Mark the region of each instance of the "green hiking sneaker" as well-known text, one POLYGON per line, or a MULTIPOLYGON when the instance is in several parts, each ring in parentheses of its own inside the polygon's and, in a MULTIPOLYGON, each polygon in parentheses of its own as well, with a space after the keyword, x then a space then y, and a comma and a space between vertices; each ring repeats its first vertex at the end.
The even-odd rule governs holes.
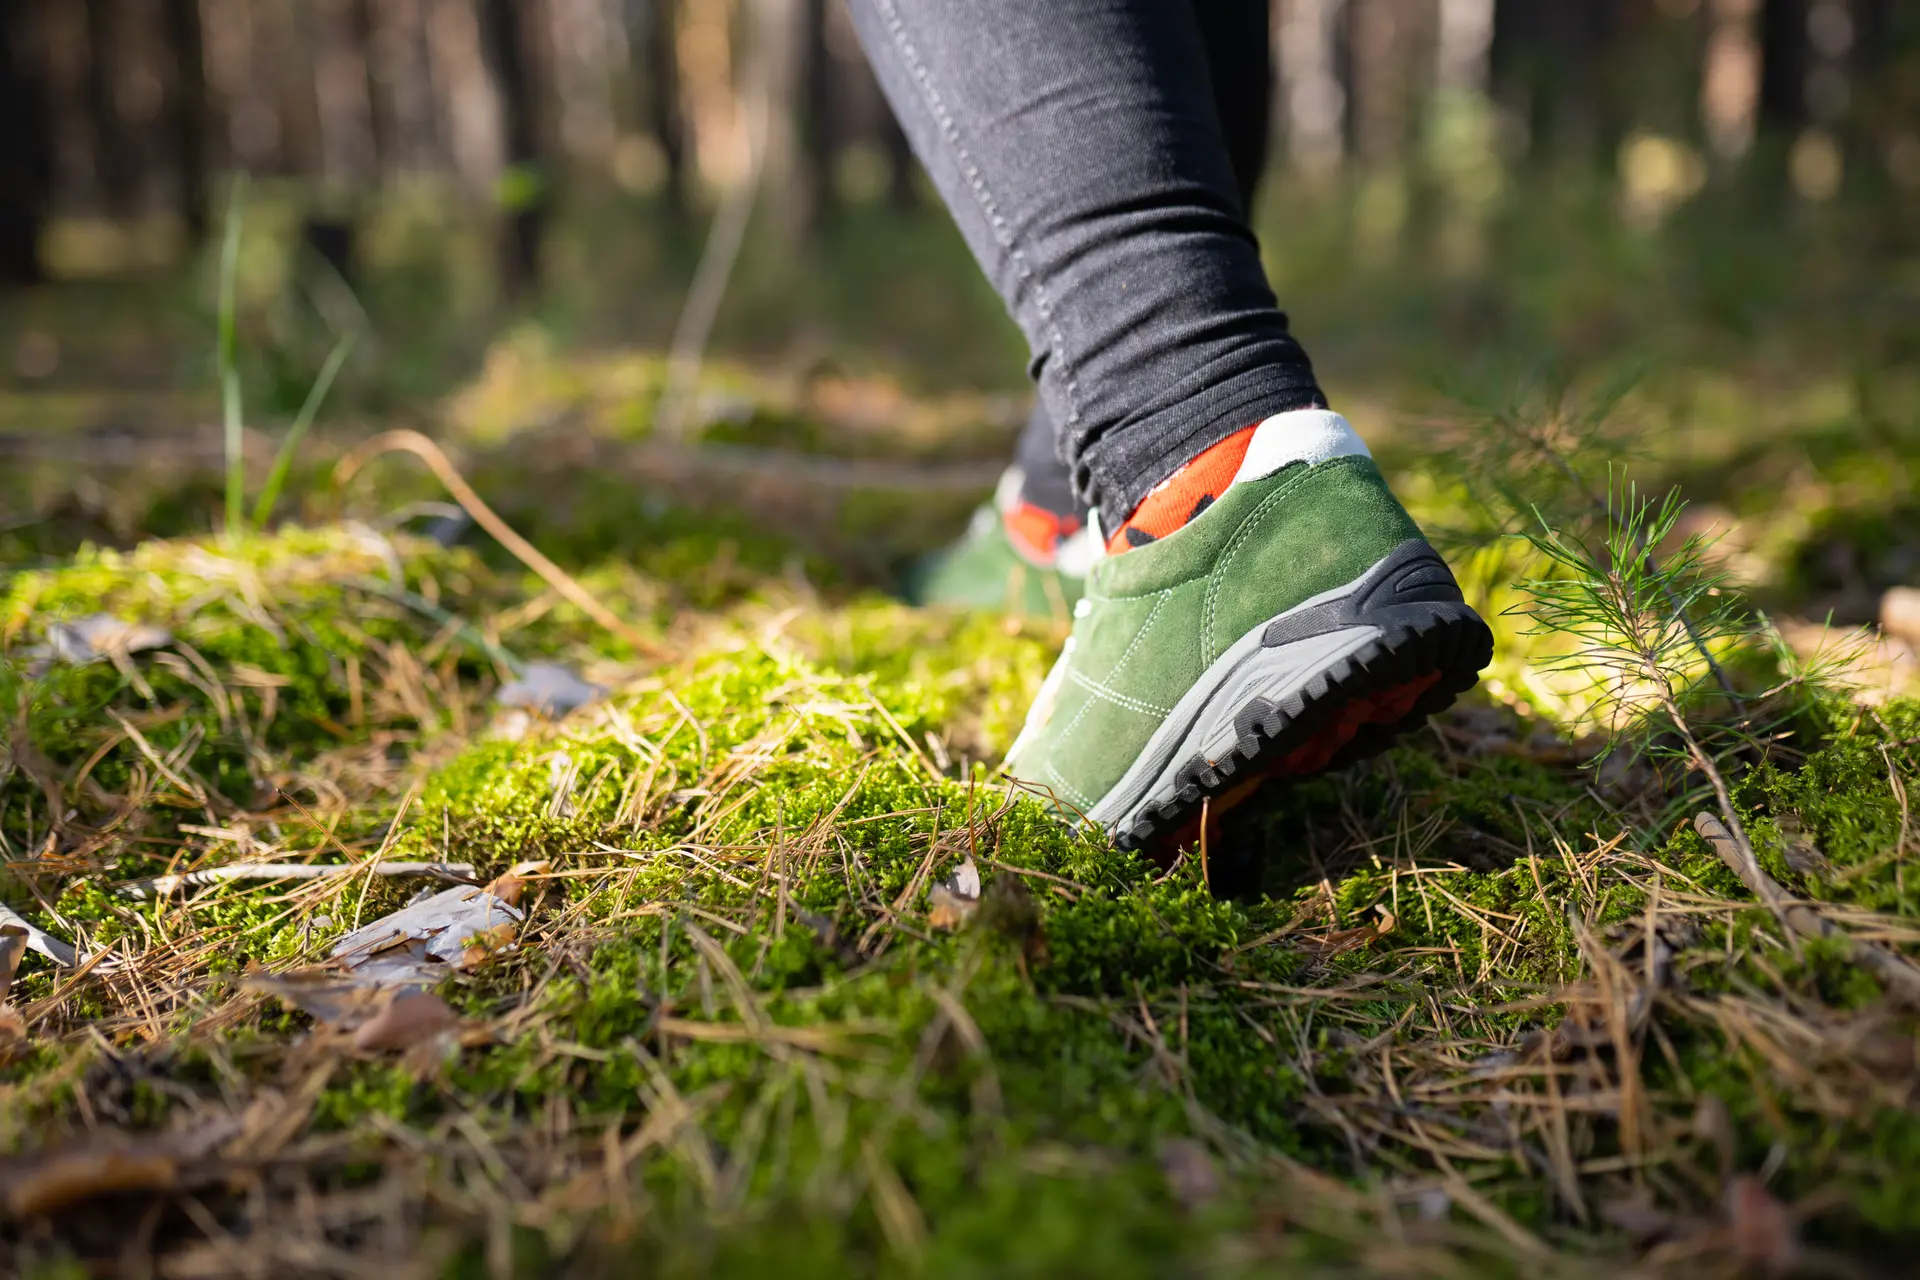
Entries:
POLYGON ((1094 562, 1067 646, 1045 682, 1004 767, 1017 779, 1050 793, 1062 815, 1102 826, 1119 847, 1164 850, 1194 838, 1203 815, 1216 816, 1271 778, 1309 775, 1371 755, 1470 688, 1492 656, 1492 633, 1466 602, 1452 574, 1390 491, 1363 444, 1342 417, 1307 409, 1269 419, 1251 431, 1232 481, 1202 495, 1184 524, 1157 536, 1125 528, 1107 545, 1131 548, 1094 562))
POLYGON ((904 592, 911 603, 1003 611, 1016 616, 1065 619, 1082 594, 1086 569, 1100 550, 1089 529, 1022 502, 1020 470, 1011 467, 1003 476, 993 501, 977 509, 965 535, 956 544, 925 559, 910 575, 904 592), (1021 531, 1025 546, 1008 533, 1010 526, 1021 531))

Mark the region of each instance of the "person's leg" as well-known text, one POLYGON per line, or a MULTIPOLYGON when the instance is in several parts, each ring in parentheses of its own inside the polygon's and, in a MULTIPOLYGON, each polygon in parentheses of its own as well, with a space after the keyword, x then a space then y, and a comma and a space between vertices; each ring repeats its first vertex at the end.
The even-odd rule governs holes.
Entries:
MULTIPOLYGON (((1217 0, 1195 6, 1212 98, 1242 211, 1250 215, 1267 161, 1270 138, 1270 105, 1273 83, 1269 0, 1217 0)), ((1054 566, 1056 545, 1085 525, 1088 504, 1075 495, 1061 435, 1042 398, 1037 398, 1015 447, 1016 493, 996 497, 1008 536, 1023 557, 1036 566, 1054 566)))
POLYGON ((1215 111, 1244 218, 1250 220, 1268 157, 1273 83, 1270 0, 1192 0, 1200 31, 1215 111))
POLYGON ((1310 367, 1267 286, 1246 214, 1233 155, 1208 69, 1209 30, 1224 52, 1234 29, 1204 25, 1195 7, 1166 0, 857 0, 853 12, 883 86, 976 255, 1027 335, 1044 408, 1058 427, 1077 495, 1096 504, 1110 554, 1093 562, 1071 636, 1005 762, 1013 776, 1049 788, 1061 810, 1086 816, 1123 845, 1158 846, 1238 800, 1267 775, 1310 773, 1375 750, 1474 683, 1492 640, 1345 420, 1326 410, 1310 367))
POLYGON ((1019 483, 1016 493, 997 495, 998 505, 1008 533, 1021 555, 1033 564, 1049 567, 1055 565, 1061 545, 1085 526, 1089 508, 1074 492, 1069 469, 1060 449, 1057 429, 1043 402, 1037 399, 1016 443, 1013 467, 1019 483))
POLYGON ((853 0, 854 18, 887 95, 972 249, 1028 337, 1041 398, 1061 433, 1078 495, 1099 505, 1106 527, 1114 529, 1153 486, 1206 447, 1274 413, 1321 403, 1311 368, 1266 284, 1216 110, 1201 23, 1190 5, 1148 0, 853 0))
POLYGON ((1014 459, 1001 476, 989 501, 976 510, 964 534, 955 542, 912 566, 902 584, 906 596, 918 604, 998 610, 1013 615, 1064 620, 1080 598, 1083 579, 1102 549, 1088 525, 1089 510, 1074 497, 1065 465, 1056 450, 1052 422, 1037 403, 1017 439, 1014 459))

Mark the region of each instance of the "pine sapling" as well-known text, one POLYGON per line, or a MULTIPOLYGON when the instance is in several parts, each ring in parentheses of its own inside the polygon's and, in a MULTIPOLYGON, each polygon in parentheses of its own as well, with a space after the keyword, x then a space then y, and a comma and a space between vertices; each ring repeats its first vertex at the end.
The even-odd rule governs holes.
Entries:
MULTIPOLYGON (((1660 500, 1643 499, 1634 485, 1609 486, 1605 519, 1596 537, 1558 529, 1536 513, 1540 529, 1525 536, 1547 564, 1543 575, 1522 583, 1532 602, 1519 610, 1534 621, 1533 634, 1561 634, 1580 642, 1575 652, 1547 660, 1548 669, 1588 673, 1600 695, 1597 709, 1615 735, 1607 750, 1616 750, 1623 735, 1632 734, 1647 755, 1675 755, 1706 781, 1723 822, 1746 859, 1754 859, 1752 846, 1736 810, 1720 752, 1711 744, 1717 727, 1703 718, 1703 678, 1721 671, 1713 655, 1757 640, 1756 625, 1707 556, 1711 543, 1696 534, 1656 560, 1647 549, 1669 544, 1686 503, 1672 490, 1660 500)), ((1757 745, 1751 724, 1742 717, 1717 729, 1732 734, 1734 749, 1757 745)))

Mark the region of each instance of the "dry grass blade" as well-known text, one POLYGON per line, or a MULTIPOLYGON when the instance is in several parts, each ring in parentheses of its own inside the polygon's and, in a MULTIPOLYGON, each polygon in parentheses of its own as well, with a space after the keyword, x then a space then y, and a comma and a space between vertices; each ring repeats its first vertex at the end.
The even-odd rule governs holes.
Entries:
POLYGON ((488 506, 432 440, 410 429, 385 432, 357 446, 335 465, 335 484, 344 485, 369 461, 385 452, 406 451, 422 459, 465 511, 489 534, 558 593, 601 626, 650 659, 664 660, 664 651, 610 611, 577 581, 521 536, 488 506))
POLYGON ((736 1023, 718 1023, 667 1017, 656 1019, 655 1027, 660 1033, 696 1041, 780 1046, 831 1055, 855 1055, 861 1050, 848 1039, 849 1032, 858 1028, 823 1026, 786 1026, 772 1023, 755 1026, 736 1023))
POLYGON ((384 878, 422 877, 463 882, 470 882, 475 871, 471 863, 385 861, 372 864, 309 864, 235 863, 183 873, 164 875, 123 885, 120 890, 123 895, 138 900, 147 900, 172 895, 182 889, 236 881, 302 881, 363 874, 384 878))

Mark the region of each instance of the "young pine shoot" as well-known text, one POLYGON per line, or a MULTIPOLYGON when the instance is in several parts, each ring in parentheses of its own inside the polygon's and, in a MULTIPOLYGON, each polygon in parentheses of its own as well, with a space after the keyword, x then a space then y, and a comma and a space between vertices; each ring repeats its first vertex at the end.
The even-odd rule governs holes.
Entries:
POLYGON ((1526 538, 1547 564, 1541 576, 1522 583, 1532 602, 1519 610, 1535 623, 1531 634, 1559 634, 1577 642, 1574 651, 1546 661, 1549 669, 1590 676, 1601 721, 1612 727, 1611 752, 1628 733, 1646 754, 1675 756, 1707 782, 1722 820, 1748 858, 1753 852, 1735 807, 1714 735, 1731 731, 1735 748, 1754 745, 1755 732, 1739 700, 1717 686, 1715 656, 1757 640, 1754 622, 1708 557, 1709 541, 1695 534, 1656 559, 1648 549, 1667 546, 1686 504, 1674 490, 1657 500, 1643 498, 1631 483, 1608 486, 1605 519, 1591 536, 1556 528, 1536 513, 1541 528, 1526 538), (1735 714, 1717 727, 1704 717, 1717 697, 1735 714))

